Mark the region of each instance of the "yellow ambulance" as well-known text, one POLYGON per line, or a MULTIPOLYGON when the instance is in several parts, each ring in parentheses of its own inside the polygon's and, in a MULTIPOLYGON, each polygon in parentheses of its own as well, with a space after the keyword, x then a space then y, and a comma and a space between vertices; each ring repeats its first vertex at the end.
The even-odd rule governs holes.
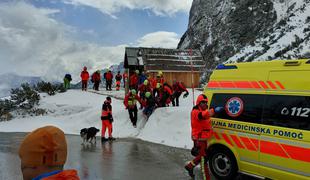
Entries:
POLYGON ((209 100, 209 108, 223 107, 223 111, 215 115, 212 120, 214 135, 208 143, 208 154, 210 170, 217 179, 232 179, 239 173, 249 174, 256 177, 261 178, 285 180, 310 180, 310 60, 273 60, 275 61, 261 62, 241 63, 220 65, 214 70, 206 87, 204 92, 209 100))

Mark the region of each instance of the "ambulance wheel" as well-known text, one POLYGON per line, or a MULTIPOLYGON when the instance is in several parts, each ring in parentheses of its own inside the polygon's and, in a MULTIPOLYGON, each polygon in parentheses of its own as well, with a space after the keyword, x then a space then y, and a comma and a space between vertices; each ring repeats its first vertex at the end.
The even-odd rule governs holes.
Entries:
POLYGON ((209 163, 210 169, 213 175, 219 180, 229 180, 233 179, 237 176, 238 172, 238 168, 236 160, 232 152, 226 148, 222 147, 217 147, 219 148, 215 148, 210 152, 209 157, 209 163))

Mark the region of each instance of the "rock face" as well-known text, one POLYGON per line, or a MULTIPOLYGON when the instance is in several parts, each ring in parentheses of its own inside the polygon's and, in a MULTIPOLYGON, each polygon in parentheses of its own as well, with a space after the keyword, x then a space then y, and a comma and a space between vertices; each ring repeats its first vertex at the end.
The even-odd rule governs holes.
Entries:
POLYGON ((189 48, 200 49, 206 62, 206 70, 201 81, 206 81, 214 68, 220 63, 235 62, 244 62, 263 60, 300 58, 309 55, 308 51, 310 46, 310 0, 193 0, 193 2, 190 13, 188 28, 182 37, 177 48, 184 49, 189 48))

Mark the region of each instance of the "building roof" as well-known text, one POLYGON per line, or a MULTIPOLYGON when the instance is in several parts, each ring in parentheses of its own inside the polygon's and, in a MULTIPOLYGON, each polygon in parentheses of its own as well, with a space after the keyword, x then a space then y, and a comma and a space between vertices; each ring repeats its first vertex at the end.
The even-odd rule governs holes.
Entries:
POLYGON ((201 72, 205 66, 205 63, 199 51, 197 50, 192 50, 192 55, 190 55, 190 50, 171 49, 155 48, 131 47, 126 47, 125 53, 124 66, 126 68, 131 68, 135 69, 144 66, 144 69, 150 72, 154 71, 169 71, 169 72, 173 71, 178 72, 176 71, 185 72, 192 71, 192 67, 194 72, 201 72))

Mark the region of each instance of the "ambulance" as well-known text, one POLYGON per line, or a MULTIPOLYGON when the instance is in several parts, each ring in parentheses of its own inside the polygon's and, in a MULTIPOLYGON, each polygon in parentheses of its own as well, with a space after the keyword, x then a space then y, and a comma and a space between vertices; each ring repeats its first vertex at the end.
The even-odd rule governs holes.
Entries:
POLYGON ((208 146, 207 150, 209 161, 210 170, 217 179, 233 179, 238 173, 242 173, 265 179, 294 180, 310 180, 310 60, 275 60, 273 61, 242 63, 220 65, 214 70, 204 91, 208 98, 209 108, 223 107, 221 112, 217 113, 212 119, 214 135, 208 142, 208 146))

